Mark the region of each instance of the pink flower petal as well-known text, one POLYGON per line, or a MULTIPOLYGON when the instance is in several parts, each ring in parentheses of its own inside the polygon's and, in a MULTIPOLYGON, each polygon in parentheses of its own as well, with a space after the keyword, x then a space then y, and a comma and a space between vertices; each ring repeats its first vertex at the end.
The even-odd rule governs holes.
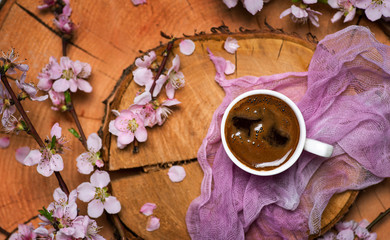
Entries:
POLYGON ((115 214, 119 212, 120 212, 121 208, 121 204, 120 203, 117 199, 117 198, 113 196, 110 196, 105 199, 104 206, 105 210, 110 214, 115 214))
POLYGON ((368 19, 372 21, 375 21, 381 18, 382 14, 381 7, 377 6, 373 4, 371 4, 365 11, 365 13, 368 19))
POLYGON ((152 99, 151 93, 147 91, 143 92, 143 93, 139 95, 134 98, 134 104, 140 105, 144 105, 150 102, 152 99))
POLYGON ((62 157, 58 154, 54 154, 54 156, 53 154, 50 160, 50 167, 53 171, 57 171, 58 172, 63 170, 64 166, 62 157))
POLYGON ((70 81, 67 80, 63 78, 62 78, 58 80, 56 80, 53 84, 53 89, 57 92, 64 92, 70 88, 70 81))
POLYGON ((77 165, 78 171, 82 174, 90 174, 94 169, 94 168, 91 162, 89 161, 90 153, 86 152, 78 156, 76 160, 77 161, 77 165))
POLYGON ((104 206, 102 202, 98 199, 93 199, 88 205, 88 215, 93 218, 97 218, 101 216, 103 212, 104 208, 104 206))
POLYGON ((147 68, 144 68, 140 67, 142 68, 137 68, 137 69, 133 71, 133 76, 135 83, 136 83, 141 86, 145 86, 145 91, 149 91, 153 83, 153 74, 151 70, 147 68))
POLYGON ((71 191, 68 198, 68 203, 71 204, 76 203, 77 197, 77 190, 75 189, 71 191))
POLYGON ((149 218, 147 224, 146 230, 149 231, 154 231, 158 229, 159 229, 160 225, 160 219, 156 217, 153 216, 149 218))
POLYGON ((67 195, 61 190, 62 189, 58 187, 58 188, 55 189, 53 193, 53 199, 57 202, 66 202, 68 199, 67 195))
POLYGON ((85 183, 81 183, 77 188, 77 195, 80 200, 84 202, 88 202, 92 200, 94 198, 96 190, 94 186, 91 183, 87 182, 83 182, 85 183))
POLYGON ((38 173, 39 173, 44 176, 47 177, 51 176, 53 173, 53 171, 50 166, 50 162, 47 160, 43 160, 45 161, 40 161, 38 164, 37 169, 38 173))
POLYGON ((306 4, 313 4, 317 3, 317 0, 304 0, 302 1, 306 4))
POLYGON ((336 239, 345 240, 354 240, 354 234, 353 230, 349 229, 345 229, 345 230, 340 231, 337 236, 336 239))
POLYGON ((239 48, 238 41, 235 39, 231 37, 228 37, 225 42, 224 45, 224 49, 228 52, 232 54, 234 54, 237 50, 239 48))
POLYGON ((137 58, 135 62, 135 65, 138 67, 148 68, 151 64, 156 58, 156 53, 153 51, 152 51, 148 53, 141 58, 137 58))
POLYGON ((141 207, 140 212, 142 213, 146 216, 149 216, 153 214, 153 210, 157 208, 156 204, 152 203, 146 203, 141 207))
POLYGON ((168 99, 162 102, 164 103, 160 104, 163 106, 172 106, 180 104, 181 102, 176 99, 168 99))
POLYGON ((345 14, 341 11, 339 11, 335 13, 331 20, 332 23, 334 23, 339 20, 341 19, 341 17, 345 14))
POLYGON ((132 2, 135 6, 139 5, 144 4, 148 1, 145 0, 132 0, 132 2))
POLYGON ((88 150, 95 153, 99 151, 102 147, 102 141, 100 137, 95 133, 91 133, 93 134, 90 134, 87 140, 87 142, 88 150))
POLYGON ((55 123, 52 127, 51 132, 51 138, 53 138, 53 136, 56 136, 57 140, 60 138, 61 138, 61 133, 62 129, 59 125, 59 123, 55 123))
POLYGON ((263 1, 261 0, 242 0, 243 2, 244 7, 253 15, 254 15, 262 9, 263 5, 263 1))
POLYGON ((88 81, 82 79, 78 79, 77 84, 78 89, 80 89, 80 90, 85 92, 88 93, 92 92, 92 87, 88 81))
POLYGON ((28 147, 21 147, 17 149, 15 153, 16 160, 21 163, 24 164, 24 160, 30 152, 30 148, 28 147))
POLYGON ((136 138, 139 142, 145 142, 147 139, 147 131, 145 127, 141 126, 139 126, 135 132, 134 134, 136 138))
POLYGON ((134 141, 134 134, 131 132, 120 132, 118 136, 118 137, 117 141, 121 144, 123 145, 127 145, 134 141))
POLYGON ((6 148, 10 145, 10 141, 9 137, 3 137, 1 138, 0 139, 0 148, 6 148))
POLYGON ((168 175, 171 181, 174 182, 182 182, 186 175, 185 169, 181 166, 173 166, 169 169, 168 174, 168 175))
POLYGON ((90 179, 92 185, 96 187, 102 188, 107 186, 109 184, 110 180, 109 174, 105 171, 96 170, 91 176, 90 179))
POLYGON ((24 162, 24 164, 28 166, 32 166, 38 164, 40 162, 41 158, 42 155, 40 151, 35 149, 36 150, 31 150, 26 157, 23 162, 24 162))
POLYGON ((228 8, 232 8, 236 6, 238 2, 238 0, 223 0, 223 1, 226 5, 228 8))
POLYGON ((194 52, 195 48, 195 44, 192 40, 188 39, 185 39, 181 41, 179 45, 180 48, 180 52, 185 55, 190 55, 194 52))
POLYGON ((235 71, 235 66, 231 61, 227 60, 226 61, 226 67, 224 73, 227 75, 233 74, 235 71))
POLYGON ((166 89, 166 94, 169 99, 173 99, 174 98, 175 88, 173 86, 170 82, 168 82, 165 87, 166 89))
POLYGON ((120 132, 115 126, 115 120, 111 120, 113 121, 110 121, 109 126, 109 132, 114 135, 117 136, 118 136, 120 132))
POLYGON ((160 92, 163 85, 167 80, 168 78, 166 75, 162 74, 161 74, 159 78, 156 80, 156 84, 154 89, 153 92, 153 97, 157 97, 157 96, 160 92))

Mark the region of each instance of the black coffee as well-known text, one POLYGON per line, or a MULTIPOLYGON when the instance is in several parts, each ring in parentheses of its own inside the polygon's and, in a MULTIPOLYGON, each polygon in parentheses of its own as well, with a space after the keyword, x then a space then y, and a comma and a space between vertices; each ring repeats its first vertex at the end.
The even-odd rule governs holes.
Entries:
POLYGON ((286 162, 293 154, 298 144, 300 132, 299 128, 299 124, 295 114, 288 104, 278 98, 268 95, 259 94, 244 98, 234 105, 230 111, 226 120, 225 133, 228 147, 237 159, 252 169, 271 170, 278 167, 286 162))

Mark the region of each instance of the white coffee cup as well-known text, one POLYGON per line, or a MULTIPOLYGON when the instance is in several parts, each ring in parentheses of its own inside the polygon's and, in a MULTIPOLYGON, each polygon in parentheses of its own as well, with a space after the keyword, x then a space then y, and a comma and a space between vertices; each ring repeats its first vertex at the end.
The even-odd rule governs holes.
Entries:
POLYGON ((333 152, 333 146, 313 139, 306 138, 306 127, 304 119, 299 109, 295 103, 290 99, 284 95, 278 92, 270 90, 260 89, 246 92, 240 95, 233 100, 226 109, 222 119, 221 126, 221 137, 224 149, 231 160, 239 167, 243 170, 254 175, 265 176, 275 175, 284 171, 291 167, 298 159, 302 152, 304 150, 319 156, 324 157, 330 157, 333 152), (225 132, 225 126, 228 115, 230 111, 234 106, 237 103, 244 98, 260 94, 269 95, 277 98, 281 100, 287 104, 293 111, 298 121, 299 129, 300 127, 298 144, 293 153, 284 163, 271 170, 267 170, 255 169, 248 167, 235 157, 228 146, 226 139, 225 132))

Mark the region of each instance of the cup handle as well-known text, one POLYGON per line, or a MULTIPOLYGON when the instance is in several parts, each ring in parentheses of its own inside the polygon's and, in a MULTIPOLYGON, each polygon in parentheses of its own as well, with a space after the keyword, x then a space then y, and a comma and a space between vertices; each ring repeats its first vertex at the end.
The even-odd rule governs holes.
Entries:
POLYGON ((329 157, 332 155, 333 151, 333 146, 326 143, 321 142, 317 140, 307 138, 305 142, 304 149, 304 150, 319 156, 324 157, 329 157))

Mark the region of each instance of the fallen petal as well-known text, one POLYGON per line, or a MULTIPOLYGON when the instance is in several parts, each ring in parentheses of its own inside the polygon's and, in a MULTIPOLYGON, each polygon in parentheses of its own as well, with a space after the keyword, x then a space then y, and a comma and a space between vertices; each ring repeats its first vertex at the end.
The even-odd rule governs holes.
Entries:
POLYGON ((231 37, 228 37, 225 42, 224 45, 224 49, 228 52, 232 54, 234 54, 237 50, 239 48, 238 41, 235 39, 231 37))
POLYGON ((190 55, 194 52, 195 48, 195 44, 192 40, 188 39, 184 39, 186 40, 181 41, 179 45, 180 49, 180 52, 185 55, 190 55))
POLYGON ((235 66, 231 61, 227 60, 226 61, 226 67, 224 73, 227 75, 233 74, 235 71, 235 66))
POLYGON ((139 5, 147 3, 146 2, 146 0, 132 0, 132 2, 135 6, 139 5))
POLYGON ((16 160, 21 163, 24 164, 24 159, 26 158, 30 151, 30 148, 28 147, 21 147, 17 149, 15 153, 16 160))
POLYGON ((7 148, 9 146, 10 142, 10 141, 9 137, 4 137, 0 138, 0 148, 7 148))
POLYGON ((158 229, 159 229, 160 225, 160 219, 156 217, 153 216, 149 218, 147 224, 146 230, 149 231, 154 231, 158 229))
POLYGON ((168 174, 168 175, 171 181, 174 182, 180 182, 185 178, 186 174, 185 169, 181 166, 173 166, 169 169, 168 174))
POLYGON ((149 216, 153 214, 153 210, 157 208, 156 204, 152 203, 146 203, 141 207, 140 212, 142 213, 146 216, 149 216))

